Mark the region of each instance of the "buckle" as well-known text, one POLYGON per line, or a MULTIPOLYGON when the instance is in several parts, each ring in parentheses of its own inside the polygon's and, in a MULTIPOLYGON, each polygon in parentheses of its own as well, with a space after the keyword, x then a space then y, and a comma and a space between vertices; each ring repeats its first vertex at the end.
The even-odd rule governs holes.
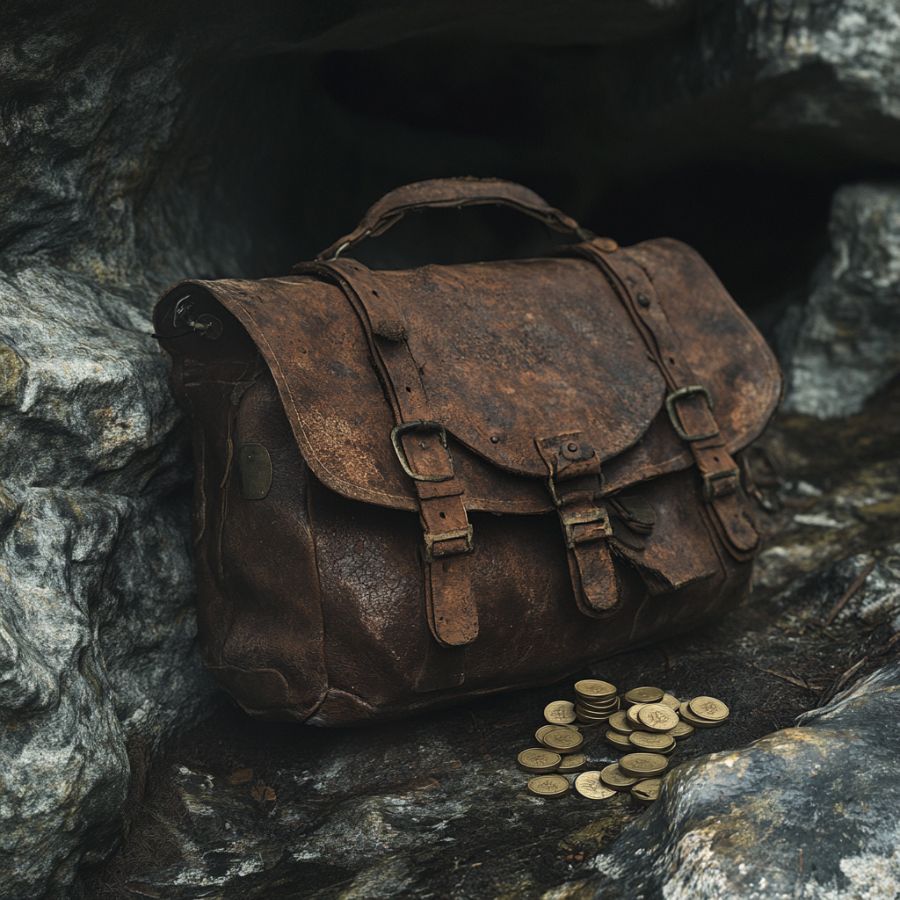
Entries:
POLYGON ((416 481, 429 482, 443 482, 452 479, 455 475, 453 461, 451 455, 447 452, 449 467, 449 474, 431 475, 417 473, 411 469, 404 449, 399 438, 404 434, 411 431, 422 431, 437 432, 442 446, 447 451, 447 433, 445 427, 439 422, 427 420, 413 420, 396 426, 392 430, 390 436, 395 453, 405 474, 416 481))
POLYGON ((449 531, 435 534, 424 532, 425 551, 425 555, 427 562, 432 563, 435 558, 433 545, 462 538, 465 538, 465 548, 457 553, 467 553, 473 550, 473 528, 470 523, 466 528, 449 531))
POLYGON ((740 473, 738 467, 706 474, 703 477, 703 496, 706 501, 710 502, 718 497, 728 496, 736 491, 738 487, 740 473), (734 479, 734 483, 729 486, 725 485, 725 490, 717 493, 716 483, 727 479, 734 479))
POLYGON ((665 403, 666 409, 672 425, 678 437, 687 442, 696 442, 714 437, 719 433, 718 426, 707 432, 690 434, 685 431, 677 411, 676 401, 701 393, 704 397, 711 412, 713 408, 713 402, 707 389, 702 385, 697 384, 681 387, 671 392, 666 396, 665 403))
POLYGON ((601 506, 596 506, 583 513, 572 513, 560 512, 560 518, 564 529, 567 548, 572 549, 579 544, 609 538, 613 533, 608 514, 605 508, 601 506), (598 529, 591 529, 587 535, 579 536, 576 531, 577 525, 589 525, 598 524, 598 529))

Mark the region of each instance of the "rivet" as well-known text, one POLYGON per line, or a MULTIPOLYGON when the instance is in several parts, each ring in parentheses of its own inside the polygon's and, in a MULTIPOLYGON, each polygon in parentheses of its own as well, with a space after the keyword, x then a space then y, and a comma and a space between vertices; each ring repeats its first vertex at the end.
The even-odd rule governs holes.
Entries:
POLYGON ((500 439, 497 435, 492 435, 490 438, 491 443, 495 443, 494 444, 498 443, 500 439))
POLYGON ((578 444, 575 442, 569 442, 567 446, 568 451, 573 453, 578 450, 578 444))
POLYGON ((638 303, 641 307, 646 308, 650 306, 651 300, 646 294, 642 293, 638 293, 637 298, 638 303))

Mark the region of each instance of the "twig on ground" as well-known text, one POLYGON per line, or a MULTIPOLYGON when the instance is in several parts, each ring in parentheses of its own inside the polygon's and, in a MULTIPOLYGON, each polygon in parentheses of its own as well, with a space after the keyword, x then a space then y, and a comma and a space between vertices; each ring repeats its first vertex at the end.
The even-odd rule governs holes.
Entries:
POLYGON ((851 598, 858 592, 874 568, 876 562, 873 558, 868 565, 857 575, 846 590, 837 601, 822 624, 826 627, 832 624, 840 612, 851 598))

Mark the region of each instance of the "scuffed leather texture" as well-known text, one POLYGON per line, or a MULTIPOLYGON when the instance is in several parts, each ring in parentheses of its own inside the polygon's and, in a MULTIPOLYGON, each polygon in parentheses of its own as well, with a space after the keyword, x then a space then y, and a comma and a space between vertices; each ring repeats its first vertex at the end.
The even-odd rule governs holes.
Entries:
POLYGON ((574 245, 557 258, 370 272, 352 259, 310 263, 297 275, 253 281, 182 282, 160 299, 155 326, 173 360, 172 385, 191 422, 196 462, 195 533, 201 643, 209 667, 243 707, 253 714, 336 726, 393 717, 487 693, 556 680, 599 657, 681 631, 722 613, 747 591, 757 539, 744 490, 725 469, 763 429, 780 397, 780 373, 764 341, 696 252, 673 240, 658 240, 619 250, 612 241, 574 245), (684 424, 696 431, 713 422, 718 435, 694 446, 678 437, 665 409, 665 396, 690 376, 710 391, 712 411, 691 395, 678 406, 684 424), (392 446, 391 429, 413 417, 432 419, 446 430, 407 431, 400 440, 412 471, 437 471, 440 482, 413 482, 392 446), (246 492, 259 473, 240 472, 260 447, 272 465, 269 489, 246 492), (666 318, 647 327, 637 318, 650 294, 666 318), (677 345, 679 360, 654 359, 653 327, 661 344, 677 345), (429 551, 424 534, 439 538, 429 551), (209 332, 195 325, 217 321, 209 332))

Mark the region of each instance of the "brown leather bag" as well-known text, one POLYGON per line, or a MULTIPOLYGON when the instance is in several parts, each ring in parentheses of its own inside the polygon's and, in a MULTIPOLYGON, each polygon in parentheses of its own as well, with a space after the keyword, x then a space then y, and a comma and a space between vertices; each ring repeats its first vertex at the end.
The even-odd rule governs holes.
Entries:
POLYGON ((333 726, 392 717, 482 694, 558 680, 605 655, 674 634, 718 615, 746 594, 758 542, 736 455, 760 434, 779 401, 781 381, 776 361, 760 335, 695 251, 672 239, 651 240, 626 249, 592 236, 525 187, 497 180, 444 179, 400 187, 372 206, 356 229, 290 276, 251 281, 185 281, 168 292, 156 307, 155 328, 174 361, 172 383, 192 425, 196 465, 195 533, 201 643, 207 665, 250 713, 333 726), (342 254, 365 237, 381 234, 409 210, 491 203, 511 206, 579 239, 549 258, 373 272, 342 254))

